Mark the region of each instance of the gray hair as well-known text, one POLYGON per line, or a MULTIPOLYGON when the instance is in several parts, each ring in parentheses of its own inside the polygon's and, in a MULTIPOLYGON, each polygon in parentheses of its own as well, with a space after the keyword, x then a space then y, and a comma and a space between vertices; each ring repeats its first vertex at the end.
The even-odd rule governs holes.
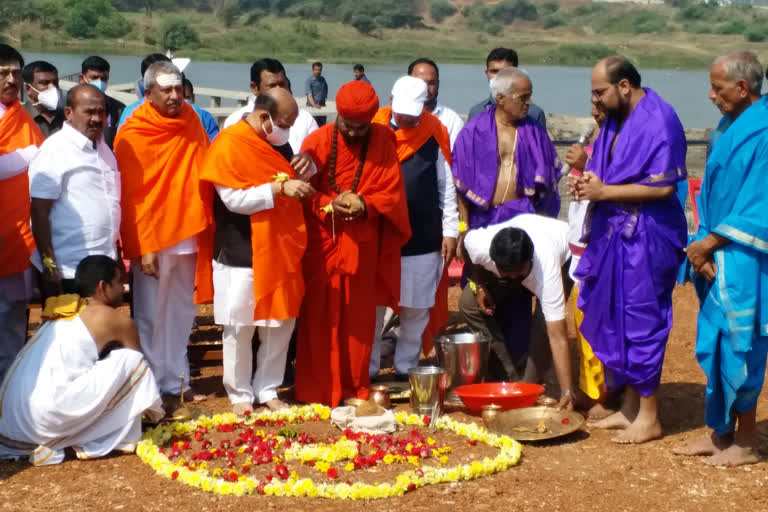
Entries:
POLYGON ((494 80, 493 85, 493 91, 494 97, 498 95, 506 96, 510 94, 513 87, 516 83, 522 79, 524 79, 531 83, 530 76, 526 72, 518 68, 510 66, 499 71, 494 80))
POLYGON ((762 90, 763 74, 763 70, 761 65, 755 54, 745 51, 720 56, 714 61, 713 66, 722 64, 724 73, 728 80, 735 82, 742 80, 747 82, 751 94, 759 96, 762 90))
POLYGON ((170 61, 157 61, 150 65, 144 73, 143 80, 145 91, 149 91, 156 83, 155 79, 157 74, 172 74, 178 76, 179 80, 182 81, 182 75, 180 70, 170 61))

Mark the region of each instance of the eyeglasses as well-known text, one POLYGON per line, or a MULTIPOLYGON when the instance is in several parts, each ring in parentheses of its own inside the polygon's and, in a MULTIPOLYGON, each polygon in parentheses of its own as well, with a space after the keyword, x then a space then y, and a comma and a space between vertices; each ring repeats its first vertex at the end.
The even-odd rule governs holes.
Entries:
POLYGON ((21 76, 21 69, 17 67, 7 66, 0 66, 0 79, 4 80, 8 78, 12 74, 18 80, 21 76))
POLYGON ((525 103, 531 100, 532 98, 532 93, 520 94, 514 93, 509 96, 513 100, 519 100, 523 103, 525 103))

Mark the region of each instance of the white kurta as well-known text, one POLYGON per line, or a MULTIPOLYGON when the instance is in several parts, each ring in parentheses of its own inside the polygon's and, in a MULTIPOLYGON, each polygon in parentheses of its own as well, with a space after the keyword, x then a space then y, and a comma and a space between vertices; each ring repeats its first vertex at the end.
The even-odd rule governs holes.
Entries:
POLYGON ((141 435, 141 416, 146 410, 155 418, 162 417, 161 400, 153 374, 141 352, 128 349, 113 350, 106 358, 99 360, 96 345, 79 315, 73 319, 46 322, 19 354, 3 382, 0 392, 2 407, 0 411, 0 457, 13 458, 28 456, 31 463, 38 465, 56 464, 64 460, 64 448, 72 447, 80 459, 103 456, 114 450, 132 452, 141 435))
MULTIPOLYGON (((249 267, 235 267, 222 264, 213 260, 214 307, 214 322, 223 325, 223 384, 232 404, 264 402, 277 398, 277 387, 283 382, 287 351, 295 323, 295 318, 286 320, 272 319, 254 319, 255 303, 253 284, 253 269, 249 267), (252 366, 252 336, 258 327, 260 344, 257 354, 257 367, 254 373, 252 366)), ((267 184, 242 190, 216 185, 216 192, 226 207, 235 214, 248 215, 273 208, 274 202, 271 185, 267 184)))

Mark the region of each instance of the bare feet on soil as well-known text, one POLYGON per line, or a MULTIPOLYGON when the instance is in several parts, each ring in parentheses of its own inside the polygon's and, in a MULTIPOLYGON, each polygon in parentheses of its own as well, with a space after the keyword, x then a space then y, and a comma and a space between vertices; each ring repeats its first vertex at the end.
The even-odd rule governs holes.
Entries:
POLYGON ((719 436, 712 432, 710 435, 697 439, 683 445, 676 447, 672 450, 674 454, 688 456, 710 456, 720 452, 732 443, 732 436, 727 440, 719 436))
POLYGON ((616 411, 612 409, 607 408, 603 403, 596 403, 587 410, 586 415, 589 420, 600 420, 609 416, 616 413, 616 411))
POLYGON ((246 412, 254 410, 252 404, 248 402, 239 402, 241 403, 236 403, 232 405, 232 409, 233 413, 239 416, 243 416, 246 412))
POLYGON ((758 463, 759 459, 752 448, 747 446, 742 446, 735 443, 728 447, 719 451, 711 456, 703 460, 706 464, 714 466, 738 466, 758 463))
POLYGON ((655 421, 646 421, 638 418, 612 439, 613 442, 619 444, 641 444, 662 437, 662 427, 657 418, 655 421))
POLYGON ((587 425, 592 428, 609 429, 626 429, 631 425, 634 418, 630 419, 623 411, 618 411, 597 421, 590 421, 587 425))
POLYGON ((274 410, 289 408, 289 405, 281 400, 277 398, 275 398, 264 403, 269 409, 274 410))

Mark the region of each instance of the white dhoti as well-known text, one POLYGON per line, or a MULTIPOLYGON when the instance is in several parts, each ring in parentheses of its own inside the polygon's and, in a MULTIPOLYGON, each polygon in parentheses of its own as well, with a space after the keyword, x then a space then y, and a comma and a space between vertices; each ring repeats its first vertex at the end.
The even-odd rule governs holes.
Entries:
POLYGON ((64 459, 64 448, 71 447, 81 459, 103 456, 115 450, 133 452, 141 434, 141 416, 146 411, 156 419, 163 416, 159 392, 153 373, 140 352, 128 349, 116 349, 99 361, 96 344, 79 316, 73 319, 46 322, 20 353, 8 372, 0 390, 2 405, 0 412, 0 457, 11 458, 27 456, 34 465, 56 464, 64 459))
POLYGON ((296 319, 280 320, 270 319, 254 320, 255 301, 253 289, 253 269, 245 267, 232 267, 213 261, 214 305, 214 321, 223 326, 223 383, 231 403, 262 403, 277 398, 277 388, 283 381, 288 348, 296 319), (256 372, 252 367, 252 336, 258 327, 260 344, 257 354, 256 372))
POLYGON ((194 300, 196 254, 170 254, 166 252, 158 252, 158 277, 148 276, 138 268, 133 269, 133 311, 142 349, 155 375, 161 392, 165 394, 178 395, 189 389, 190 373, 188 355, 188 344, 197 309, 194 300), (182 374, 185 382, 182 387, 182 374))
MULTIPOLYGON (((394 363, 397 374, 407 374, 409 369, 418 365, 421 352, 423 332, 429 322, 429 310, 434 304, 437 287, 442 276, 443 264, 440 251, 427 254, 401 257, 401 290, 399 319, 400 317, 400 333, 395 346, 394 363)), ((387 307, 378 306, 376 328, 368 374, 373 377, 378 374, 381 362, 382 331, 387 307)))

